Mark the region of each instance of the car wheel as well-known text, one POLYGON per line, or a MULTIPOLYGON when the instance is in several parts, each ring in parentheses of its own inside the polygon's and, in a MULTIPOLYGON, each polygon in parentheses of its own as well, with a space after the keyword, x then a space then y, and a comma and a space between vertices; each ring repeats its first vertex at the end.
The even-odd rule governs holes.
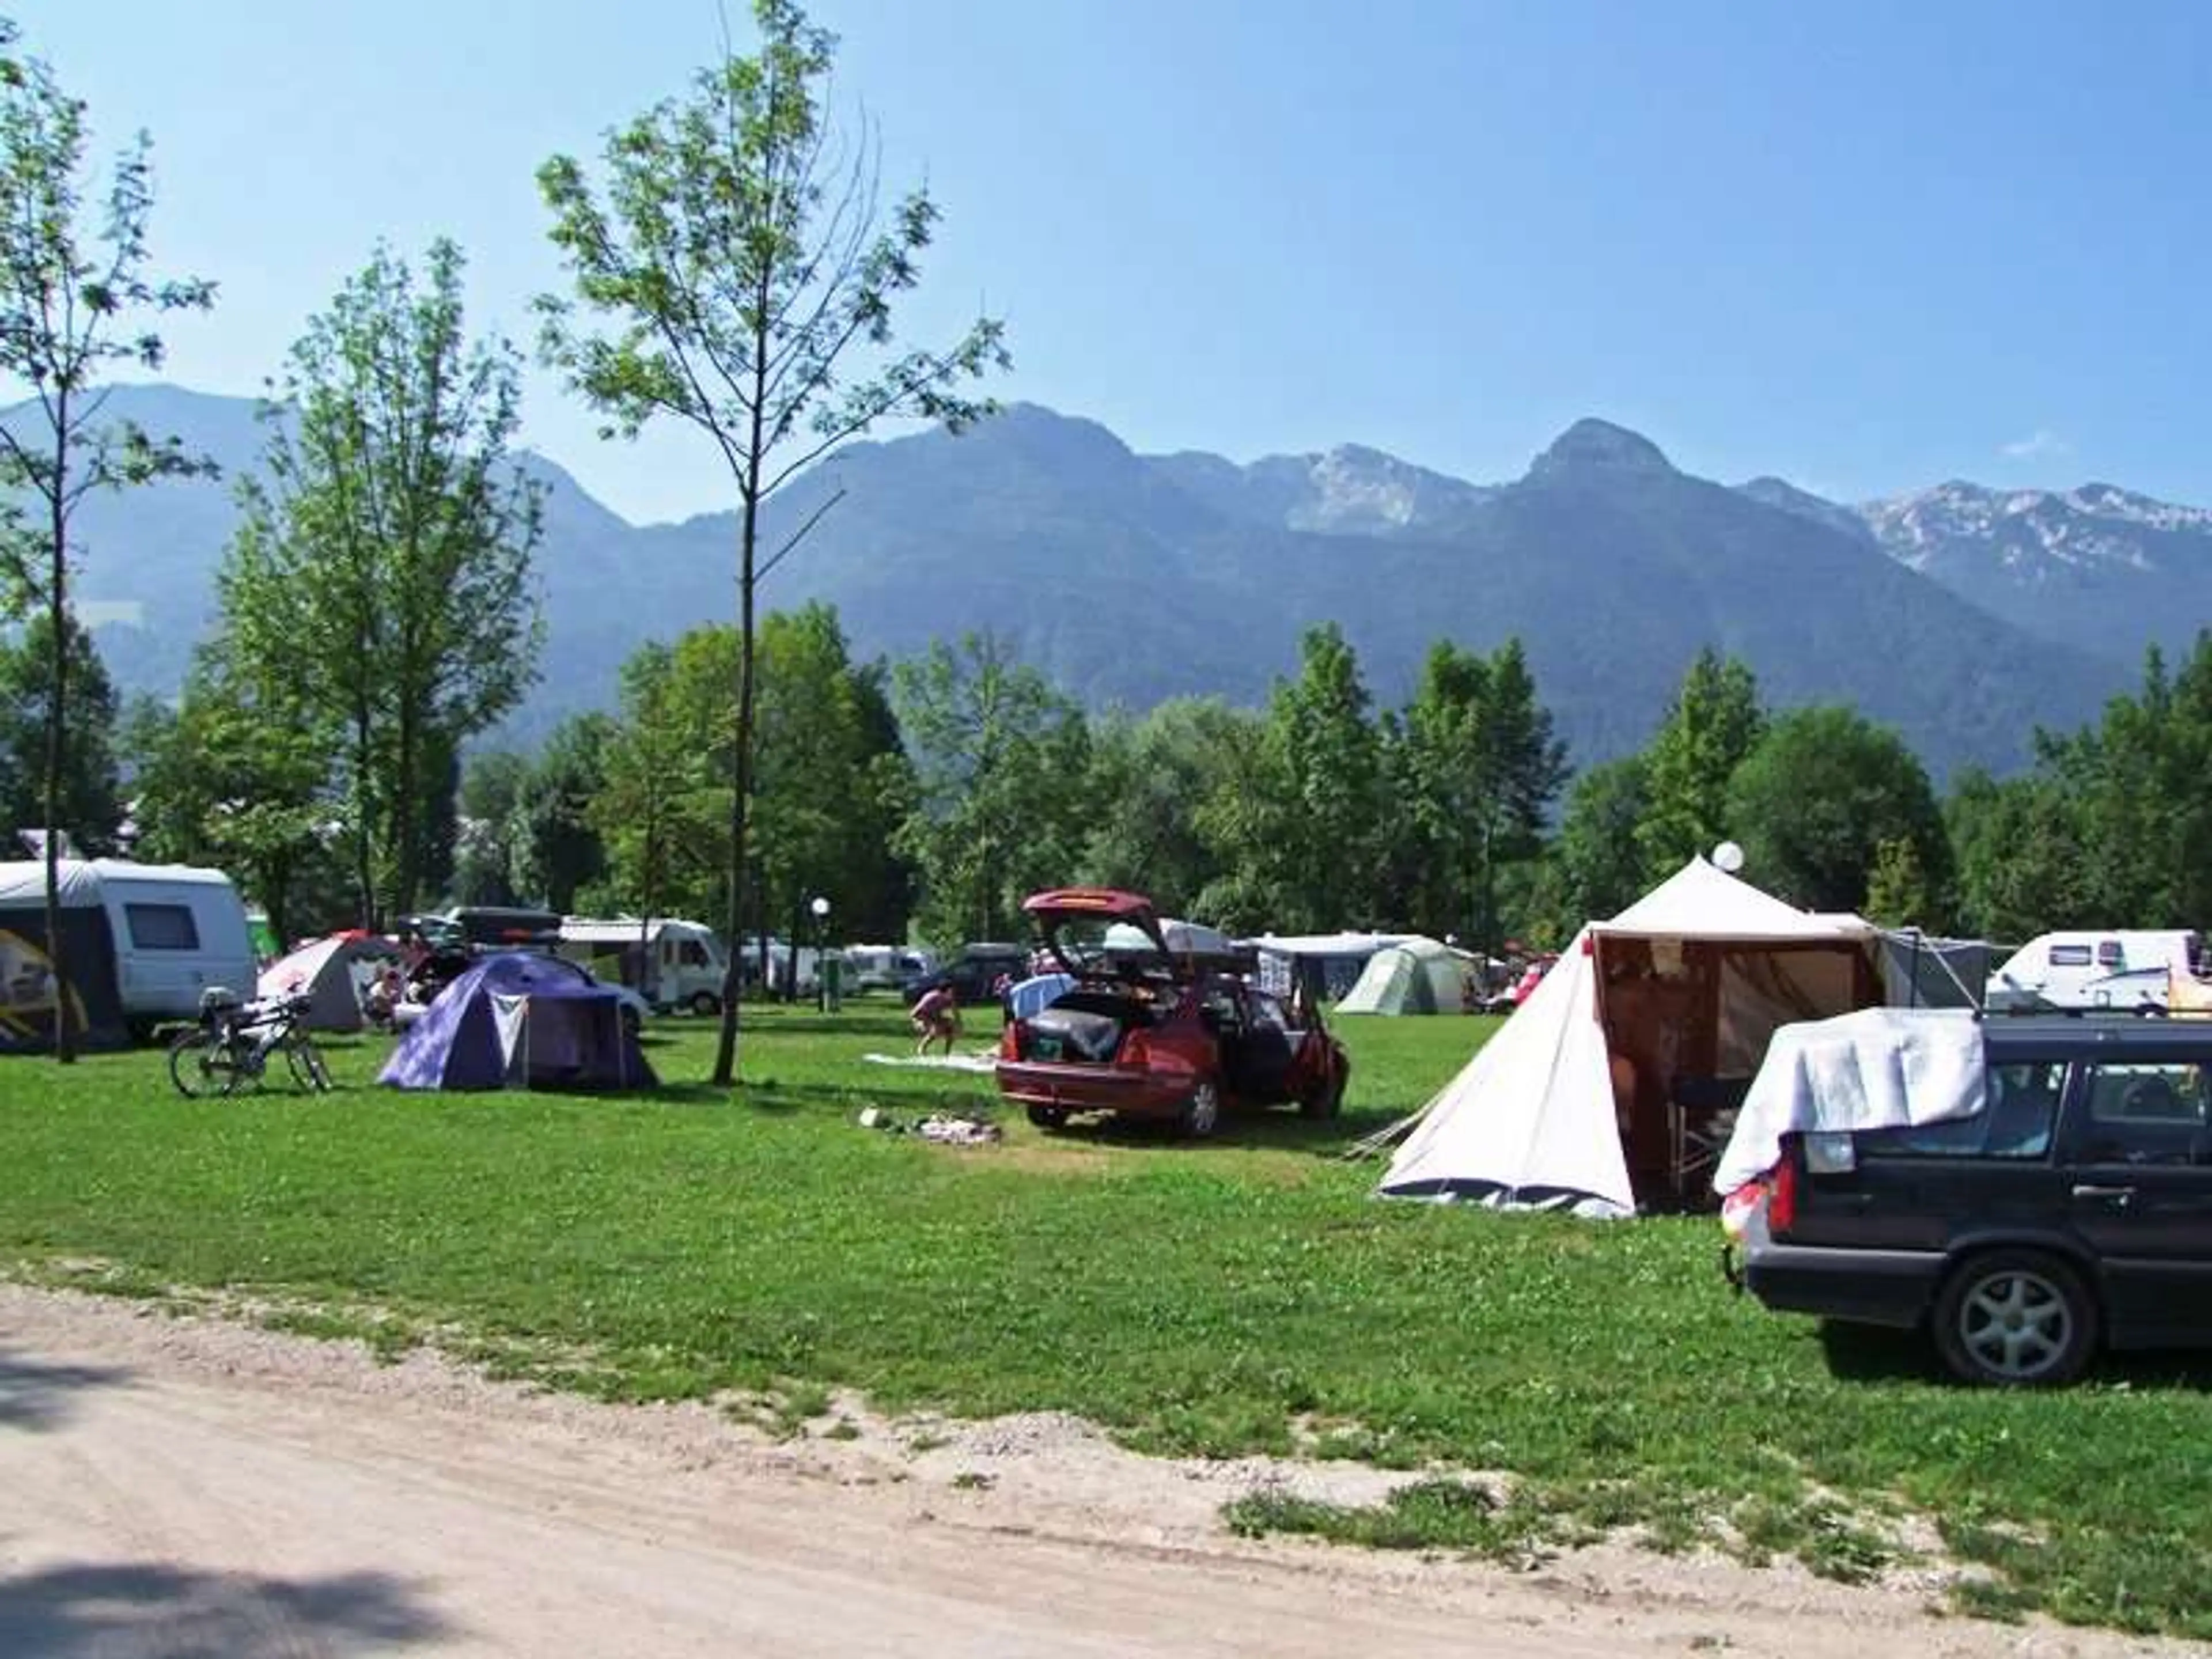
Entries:
POLYGON ((712 992, 699 991, 690 999, 689 1007, 695 1015, 704 1018, 718 1017, 721 1011, 720 999, 712 992))
POLYGON ((1997 1250, 1971 1259, 1952 1274, 1938 1299, 1933 1332, 1940 1357, 1954 1376, 1972 1384, 2005 1387, 2056 1387, 2078 1378, 2094 1355, 2100 1338, 2099 1307, 2075 1270, 2055 1256, 2034 1250, 1997 1250))
POLYGON ((1218 1086, 1210 1079, 1197 1084, 1179 1115, 1179 1127, 1190 1139, 1204 1139, 1212 1135, 1218 1124, 1220 1107, 1218 1086))
POLYGON ((1027 1116, 1031 1124, 1042 1129, 1055 1131, 1063 1127, 1068 1121, 1069 1113, 1063 1108, 1038 1105, 1031 1105, 1027 1108, 1027 1116))

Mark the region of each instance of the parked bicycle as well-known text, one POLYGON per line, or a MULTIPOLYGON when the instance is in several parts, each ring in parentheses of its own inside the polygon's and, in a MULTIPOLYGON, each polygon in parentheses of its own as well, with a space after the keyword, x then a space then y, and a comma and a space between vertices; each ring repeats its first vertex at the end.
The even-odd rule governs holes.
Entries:
POLYGON ((333 1086, 327 1066, 303 1023, 313 999, 301 994, 244 1002, 228 990, 210 988, 202 994, 199 1024, 179 1034, 169 1045, 168 1066, 175 1087, 188 1098, 231 1094, 258 1088, 279 1058, 295 1087, 307 1092, 326 1091, 333 1086))

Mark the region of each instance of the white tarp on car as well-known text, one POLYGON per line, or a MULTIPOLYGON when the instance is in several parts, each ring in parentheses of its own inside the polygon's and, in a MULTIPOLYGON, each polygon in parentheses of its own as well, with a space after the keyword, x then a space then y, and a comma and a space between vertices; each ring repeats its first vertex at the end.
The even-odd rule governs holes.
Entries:
POLYGON ((1783 1136, 1790 1133, 1846 1132, 1916 1126, 1977 1115, 1987 1104, 1984 1025, 1973 1010, 1869 1008, 1823 1020, 1788 1025, 1775 1032, 1712 1177, 1713 1188, 1724 1195, 1765 1174, 1781 1160, 1783 1136))

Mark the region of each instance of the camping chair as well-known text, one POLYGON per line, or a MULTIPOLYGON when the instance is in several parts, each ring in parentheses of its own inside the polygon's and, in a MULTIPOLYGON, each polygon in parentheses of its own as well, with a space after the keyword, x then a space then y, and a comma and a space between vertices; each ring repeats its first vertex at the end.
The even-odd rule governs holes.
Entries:
POLYGON ((1676 1200, 1687 1204, 1701 1195, 1701 1182, 1715 1169, 1733 1133, 1738 1113, 1749 1086, 1749 1079, 1683 1075, 1672 1080, 1667 1103, 1668 1151, 1667 1177, 1676 1200))

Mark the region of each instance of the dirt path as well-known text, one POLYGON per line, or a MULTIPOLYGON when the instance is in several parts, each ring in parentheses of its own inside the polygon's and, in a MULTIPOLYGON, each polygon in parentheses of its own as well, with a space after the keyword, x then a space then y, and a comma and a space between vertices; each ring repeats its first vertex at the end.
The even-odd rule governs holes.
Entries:
POLYGON ((215 1320, 174 1318, 125 1303, 0 1285, 0 1654, 13 1656, 1575 1656, 1701 1651, 1852 1659, 1874 1651, 1973 1656, 2102 1656, 2191 1650, 2041 1626, 2008 1628, 1930 1617, 1926 1583, 1848 1592, 1802 1576, 1605 1549, 1528 1573, 1229 1536, 1217 1520, 1223 1499, 1272 1478, 1322 1494, 1365 1498, 1388 1478, 1358 1470, 1170 1462, 1128 1457, 1068 1419, 1030 1417, 972 1425, 866 1425, 856 1439, 770 1443, 701 1407, 615 1408, 493 1384, 428 1354, 384 1367, 354 1346, 293 1339, 215 1320))

